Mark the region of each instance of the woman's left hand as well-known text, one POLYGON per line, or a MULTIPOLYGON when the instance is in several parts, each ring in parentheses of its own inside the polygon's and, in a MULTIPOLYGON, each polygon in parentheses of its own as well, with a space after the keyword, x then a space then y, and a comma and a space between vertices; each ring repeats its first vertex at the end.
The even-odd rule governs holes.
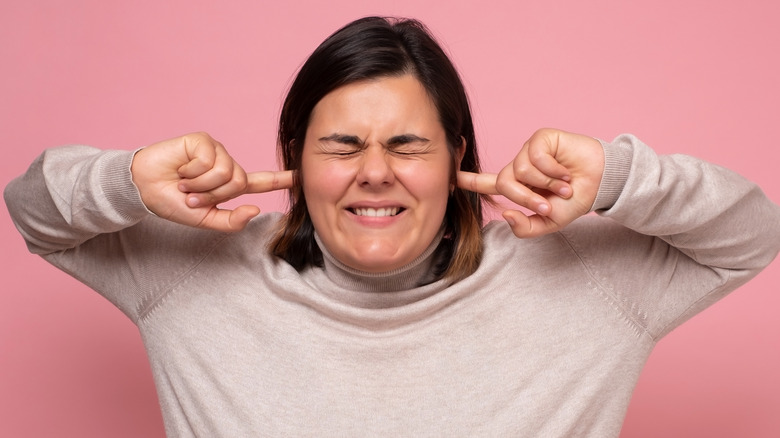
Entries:
POLYGON ((497 174, 458 172, 458 186, 463 189, 485 194, 501 195, 516 204, 530 210, 533 214, 527 215, 519 210, 507 209, 502 214, 517 237, 534 237, 560 230, 579 217, 589 212, 597 195, 604 168, 604 151, 598 140, 587 136, 551 129, 541 129, 533 134, 525 143, 515 159, 497 174))

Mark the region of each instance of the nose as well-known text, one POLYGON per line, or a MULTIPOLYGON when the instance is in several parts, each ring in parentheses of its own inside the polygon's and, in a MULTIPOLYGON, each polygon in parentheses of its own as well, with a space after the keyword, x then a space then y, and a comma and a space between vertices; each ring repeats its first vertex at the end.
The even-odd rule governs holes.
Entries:
POLYGON ((363 150, 360 162, 358 172, 356 177, 357 183, 363 187, 370 188, 379 188, 394 183, 394 174, 391 166, 389 162, 389 157, 384 147, 377 145, 370 145, 363 150))

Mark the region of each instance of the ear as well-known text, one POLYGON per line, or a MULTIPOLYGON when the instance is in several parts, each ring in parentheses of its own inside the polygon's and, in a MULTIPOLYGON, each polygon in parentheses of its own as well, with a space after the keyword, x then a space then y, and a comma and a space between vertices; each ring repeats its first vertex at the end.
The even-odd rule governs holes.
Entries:
POLYGON ((291 139, 289 143, 289 150, 293 151, 292 154, 293 156, 297 155, 297 159, 288 156, 282 159, 281 158, 280 166, 284 168, 284 170, 293 170, 293 187, 289 188, 289 194, 295 202, 298 202, 303 193, 303 187, 302 183, 303 173, 301 169, 303 162, 302 158, 303 150, 296 150, 298 143, 296 139, 291 139), (288 168, 288 164, 294 164, 296 160, 299 167, 294 169, 288 168), (285 163, 285 161, 290 161, 291 159, 293 163, 285 163))
POLYGON ((452 174, 452 181, 450 185, 450 194, 452 194, 456 188, 457 174, 461 169, 461 165, 466 149, 466 139, 461 135, 461 142, 459 146, 454 148, 453 155, 453 162, 454 166, 452 174))
POLYGON ((466 151, 466 139, 461 135, 461 142, 459 146, 455 148, 455 165, 456 163, 455 170, 456 172, 460 170, 462 161, 466 151))

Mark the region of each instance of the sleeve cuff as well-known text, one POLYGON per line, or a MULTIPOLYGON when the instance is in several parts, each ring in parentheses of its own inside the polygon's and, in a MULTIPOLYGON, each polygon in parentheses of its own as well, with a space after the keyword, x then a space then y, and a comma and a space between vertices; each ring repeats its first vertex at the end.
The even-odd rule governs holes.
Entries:
POLYGON ((632 156, 631 143, 628 138, 628 135, 625 134, 618 137, 610 143, 600 140, 604 151, 605 165, 597 196, 591 208, 591 211, 601 211, 610 209, 616 203, 622 192, 629 175, 632 163, 632 156))
POLYGON ((113 207, 116 213, 127 222, 136 222, 151 213, 142 202, 139 191, 132 180, 130 169, 135 152, 127 151, 106 151, 100 174, 101 184, 106 199, 113 207))

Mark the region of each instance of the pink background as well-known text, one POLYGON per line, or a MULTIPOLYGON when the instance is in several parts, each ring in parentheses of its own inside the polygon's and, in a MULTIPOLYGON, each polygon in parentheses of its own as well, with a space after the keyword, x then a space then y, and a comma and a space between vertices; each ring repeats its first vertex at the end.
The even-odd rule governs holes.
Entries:
MULTIPOLYGON (((53 1, 4 1, 0 9, 0 124, 4 153, 0 165, 0 186, 19 174, 45 147, 80 142, 106 148, 132 148, 191 131, 204 129, 223 142, 249 171, 274 168, 275 123, 281 100, 296 68, 323 38, 351 19, 370 14, 413 16, 424 20, 443 41, 462 73, 473 103, 480 144, 489 170, 502 168, 536 127, 551 126, 609 139, 622 132, 633 132, 660 152, 689 153, 732 168, 760 183, 775 202, 780 201, 778 127, 780 92, 780 6, 774 1, 652 1, 641 5, 620 1, 444 1, 422 5, 420 0, 387 2, 345 1, 317 2, 238 2, 174 1, 168 2, 53 1)), ((123 437, 164 436, 147 360, 135 327, 103 298, 26 252, 3 207, 0 220, 2 278, 0 300, 0 436, 123 437)), ((652 356, 632 400, 622 437, 780 437, 780 262, 775 262, 758 278, 665 338, 652 356)), ((280 197, 272 194, 255 200, 266 210, 280 208, 280 197)))

